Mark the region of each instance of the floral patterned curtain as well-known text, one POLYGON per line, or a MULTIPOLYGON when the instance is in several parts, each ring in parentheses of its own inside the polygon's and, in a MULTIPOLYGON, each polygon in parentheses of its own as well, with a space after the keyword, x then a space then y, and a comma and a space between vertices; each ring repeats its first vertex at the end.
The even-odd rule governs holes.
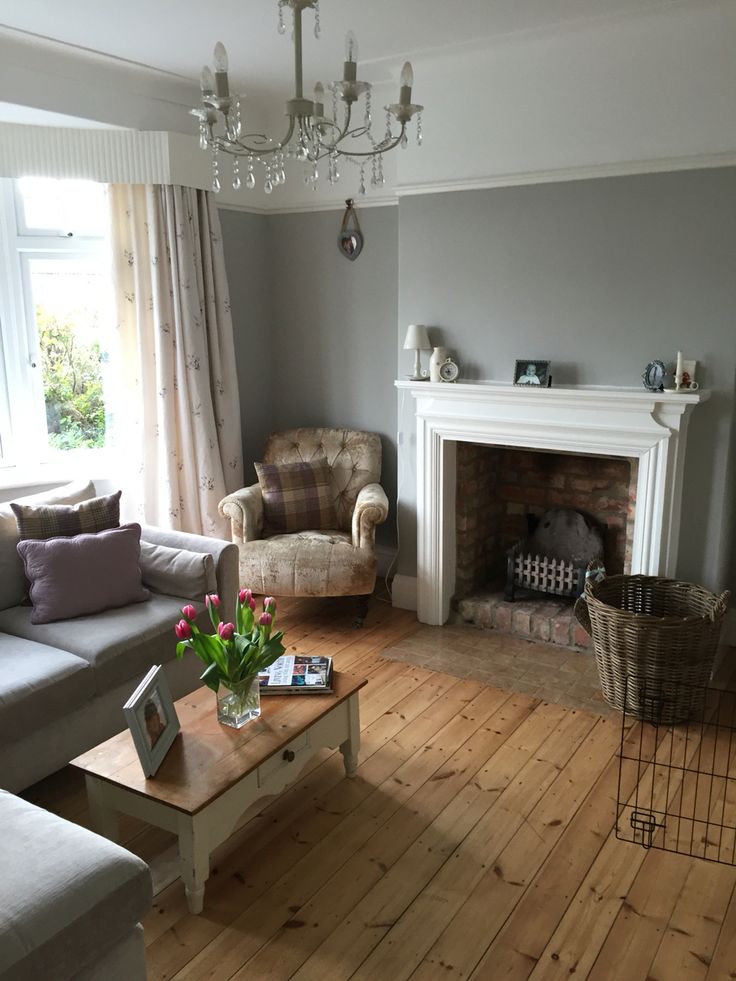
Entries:
POLYGON ((163 527, 220 537, 229 538, 229 523, 218 514, 218 502, 243 483, 240 413, 231 316, 219 220, 210 192, 177 186, 111 185, 112 237, 120 369, 111 427, 121 471, 125 515, 163 527))

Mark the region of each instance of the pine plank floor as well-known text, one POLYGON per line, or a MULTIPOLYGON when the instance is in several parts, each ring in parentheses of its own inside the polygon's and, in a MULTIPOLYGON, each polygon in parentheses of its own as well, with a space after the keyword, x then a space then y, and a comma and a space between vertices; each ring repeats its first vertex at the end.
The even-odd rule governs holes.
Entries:
MULTIPOLYGON (((313 759, 290 790, 260 808, 237 834, 229 854, 217 856, 207 885, 203 915, 190 916, 178 880, 158 894, 144 924, 150 981, 225 979, 324 981, 471 979, 475 981, 577 979, 595 981, 721 981, 736 978, 736 869, 617 841, 614 831, 620 721, 480 682, 380 656, 420 629, 413 615, 376 601, 363 631, 353 630, 350 602, 293 600, 279 618, 291 647, 333 655, 337 668, 369 678, 361 694, 362 744, 357 778, 344 780, 340 754, 325 751, 313 759)), ((88 823, 83 783, 69 768, 32 787, 26 797, 79 823, 88 823)), ((151 862, 172 842, 169 835, 127 818, 120 823, 126 846, 151 862)), ((673 787, 656 786, 657 795, 672 794, 673 787)))

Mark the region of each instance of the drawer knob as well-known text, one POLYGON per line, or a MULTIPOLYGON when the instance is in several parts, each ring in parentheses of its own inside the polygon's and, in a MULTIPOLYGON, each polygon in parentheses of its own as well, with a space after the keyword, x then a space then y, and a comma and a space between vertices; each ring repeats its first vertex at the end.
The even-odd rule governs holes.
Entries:
POLYGON ((287 749, 283 753, 283 760, 287 762, 292 762, 295 758, 295 752, 287 749))

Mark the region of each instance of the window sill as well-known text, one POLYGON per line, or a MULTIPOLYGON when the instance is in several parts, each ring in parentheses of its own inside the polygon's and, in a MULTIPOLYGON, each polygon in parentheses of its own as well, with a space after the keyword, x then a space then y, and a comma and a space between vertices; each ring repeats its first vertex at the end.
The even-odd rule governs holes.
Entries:
POLYGON ((58 486, 83 479, 97 481, 108 479, 111 469, 110 462, 106 455, 100 452, 81 455, 74 454, 74 459, 31 465, 0 467, 0 500, 11 500, 13 496, 27 495, 51 486, 58 486))

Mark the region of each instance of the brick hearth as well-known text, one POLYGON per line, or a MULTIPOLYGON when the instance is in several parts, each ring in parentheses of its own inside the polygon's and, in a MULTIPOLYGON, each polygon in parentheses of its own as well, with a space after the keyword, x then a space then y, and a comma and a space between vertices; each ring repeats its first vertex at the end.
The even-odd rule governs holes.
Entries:
POLYGON ((555 598, 546 599, 538 598, 507 602, 502 591, 478 589, 470 595, 454 602, 450 622, 470 624, 482 628, 513 634, 525 639, 536 640, 562 646, 586 650, 590 648, 590 638, 574 617, 572 601, 555 598))

